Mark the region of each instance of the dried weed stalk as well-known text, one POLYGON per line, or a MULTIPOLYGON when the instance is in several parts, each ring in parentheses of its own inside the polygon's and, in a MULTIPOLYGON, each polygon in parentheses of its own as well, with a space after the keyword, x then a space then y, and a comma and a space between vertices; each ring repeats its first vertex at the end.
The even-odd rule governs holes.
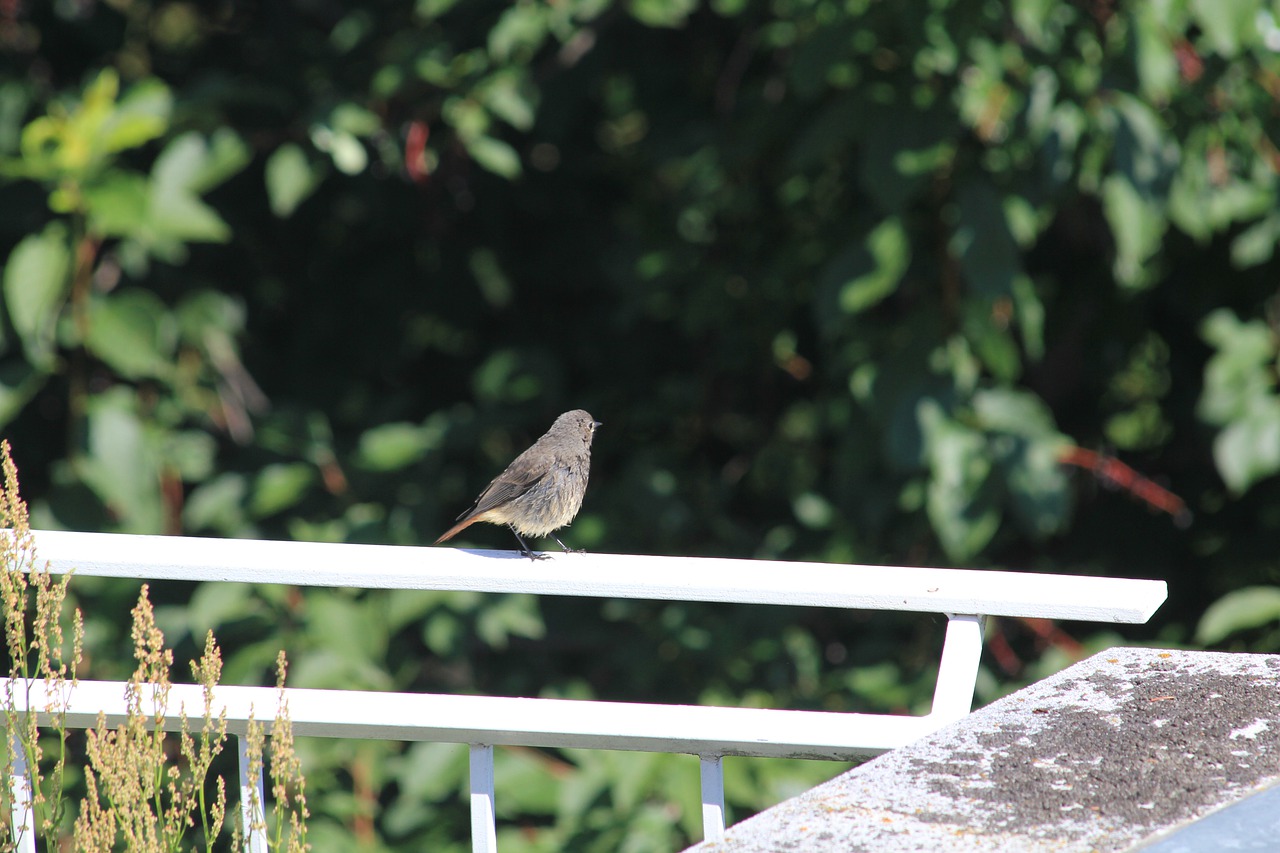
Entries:
POLYGON ((26 785, 0 786, 0 808, 9 827, 20 826, 16 839, 11 831, 0 846, 0 850, 15 850, 26 834, 37 832, 49 850, 54 847, 67 807, 64 791, 67 754, 66 705, 70 690, 75 686, 84 637, 82 613, 76 608, 70 618, 71 648, 67 650, 64 629, 64 611, 70 575, 55 580, 36 556, 26 504, 20 499, 17 472, 7 441, 0 441, 0 470, 4 476, 0 498, 0 546, 0 597, 3 601, 5 637, 10 666, 0 699, 5 727, 3 771, 6 779, 25 777, 26 785), (40 715, 47 718, 43 741, 40 715))
MULTIPOLYGON (((17 473, 7 441, 0 441, 0 529, 0 594, 10 667, 0 698, 6 736, 1 746, 5 779, 26 778, 27 786, 0 783, 0 853, 15 850, 36 832, 46 851, 73 849, 82 853, 212 851, 226 828, 226 783, 219 775, 211 779, 212 766, 225 747, 228 735, 225 709, 215 715, 214 691, 222 672, 221 653, 210 631, 200 660, 190 662, 195 680, 203 687, 202 724, 193 732, 185 707, 177 709, 177 732, 166 735, 173 655, 166 647, 144 584, 132 615, 132 636, 137 666, 125 689, 125 721, 110 729, 103 713, 86 737, 83 798, 74 810, 65 790, 68 760, 67 709, 83 653, 84 627, 79 608, 65 617, 69 575, 54 581, 47 564, 38 563, 26 505, 19 496, 17 473), (71 642, 68 650, 64 622, 70 627, 71 642), (76 814, 69 834, 70 814, 76 814)), ((284 690, 286 664, 283 652, 278 656, 278 710, 271 732, 271 779, 275 805, 273 834, 262 818, 231 828, 232 849, 243 849, 248 828, 256 829, 272 851, 307 852, 305 782, 296 756, 284 690)), ((266 737, 262 726, 250 721, 247 748, 260 769, 266 737)), ((261 797, 255 792, 242 807, 242 815, 263 815, 261 797)))
MULTIPOLYGON (((306 841, 308 810, 305 791, 305 781, 295 749, 287 698, 284 688, 287 666, 286 654, 282 650, 277 657, 277 709, 270 733, 271 755, 268 771, 272 782, 272 796, 275 801, 273 825, 267 826, 260 794, 256 786, 252 786, 248 800, 241 806, 244 832, 254 831, 265 835, 270 849, 290 853, 305 853, 312 848, 306 841)), ((250 773, 255 779, 262 769, 267 736, 263 724, 250 718, 246 742, 250 773)))
POLYGON ((75 824, 75 848, 86 853, 111 853, 122 841, 128 850, 150 853, 178 853, 189 837, 198 820, 204 849, 210 850, 224 823, 226 810, 225 783, 218 779, 212 804, 206 795, 211 765, 225 747, 228 732, 224 712, 214 716, 213 691, 221 672, 220 652, 211 633, 207 635, 204 653, 199 661, 191 662, 192 670, 203 689, 203 723, 198 735, 193 735, 185 707, 178 709, 179 732, 167 739, 165 730, 171 689, 172 652, 166 649, 144 584, 132 615, 136 668, 126 687, 127 719, 114 729, 108 728, 105 715, 100 713, 97 727, 87 732, 86 796, 75 824), (176 739, 180 761, 169 755, 169 743, 176 739))

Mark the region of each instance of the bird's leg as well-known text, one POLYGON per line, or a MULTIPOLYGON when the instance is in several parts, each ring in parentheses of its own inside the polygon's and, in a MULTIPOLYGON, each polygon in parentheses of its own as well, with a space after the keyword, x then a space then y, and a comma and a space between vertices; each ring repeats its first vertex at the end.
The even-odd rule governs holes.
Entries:
POLYGON ((523 555, 533 560, 547 559, 549 555, 541 554, 537 554, 531 550, 524 540, 512 525, 508 525, 512 532, 515 536, 520 546, 520 550, 523 555))
POLYGON ((572 549, 565 545, 561 539, 552 532, 551 536, 560 546, 566 553, 584 553, 584 549, 572 549))

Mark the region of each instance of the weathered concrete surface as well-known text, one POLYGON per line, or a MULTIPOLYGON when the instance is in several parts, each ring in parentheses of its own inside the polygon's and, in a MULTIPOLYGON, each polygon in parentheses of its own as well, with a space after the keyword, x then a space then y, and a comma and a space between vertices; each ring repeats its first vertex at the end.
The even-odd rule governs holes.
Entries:
POLYGON ((705 853, 876 851, 1125 851, 1164 835, 1280 780, 1280 656, 1112 648, 999 701, 914 744, 879 757, 831 781, 729 829, 724 841, 690 848, 705 853))

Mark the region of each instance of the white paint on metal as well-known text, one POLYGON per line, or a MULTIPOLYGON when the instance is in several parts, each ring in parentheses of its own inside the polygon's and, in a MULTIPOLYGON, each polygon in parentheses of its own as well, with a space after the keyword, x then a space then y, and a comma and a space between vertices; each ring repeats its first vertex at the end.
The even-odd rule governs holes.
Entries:
POLYGON ((9 746, 11 761, 11 775, 9 779, 11 810, 11 830, 15 853, 36 853, 36 836, 32 806, 33 790, 24 750, 16 731, 10 731, 9 736, 9 746))
POLYGON ((473 853, 497 853, 496 818, 494 799, 495 776, 494 771, 494 749, 492 745, 472 744, 470 748, 470 800, 472 847, 473 853))
POLYGON ((987 571, 706 558, 548 552, 536 565, 515 551, 476 551, 445 548, 38 531, 33 534, 40 560, 47 560, 52 572, 154 580, 171 579, 345 587, 514 592, 548 595, 707 601, 949 613, 972 613, 1105 622, 1144 623, 1168 595, 1164 581, 987 571))
POLYGON ((930 716, 945 724, 961 719, 970 712, 984 641, 984 617, 979 615, 949 615, 944 643, 930 716))
POLYGON ((718 755, 701 755, 700 762, 703 834, 706 841, 723 841, 725 829, 724 783, 722 757, 718 755))
MULTIPOLYGON (((723 559, 550 552, 535 565, 516 552, 412 547, 37 531, 34 536, 39 558, 55 573, 148 580, 220 581, 338 587, 434 590, 761 604, 946 613, 949 619, 931 714, 922 717, 801 711, 288 688, 217 686, 211 713, 225 712, 229 731, 240 737, 242 804, 251 803, 254 786, 262 804, 262 775, 250 780, 243 736, 255 706, 272 717, 283 694, 296 736, 470 743, 473 851, 496 853, 493 750, 494 745, 632 750, 694 754, 700 757, 704 833, 715 841, 724 835, 723 755, 851 760, 905 745, 965 715, 970 710, 983 642, 983 614, 1105 622, 1144 623, 1167 597, 1165 582, 1009 572, 723 559)), ((42 681, 10 685, 22 711, 28 703, 47 724, 51 709, 65 709, 65 726, 91 729, 104 711, 109 727, 122 723, 128 712, 122 683, 80 681, 68 695, 47 696, 42 681)), ((205 708, 202 685, 172 686, 167 724, 175 725, 178 708, 205 708)), ((266 836, 249 834, 246 853, 266 853, 266 836)))
POLYGON ((268 844, 265 814, 265 798, 264 777, 261 756, 255 767, 248 750, 248 738, 243 735, 233 735, 237 743, 239 760, 240 792, 240 808, 244 837, 244 853, 268 853, 268 844))
MULTIPOLYGON (((283 693, 295 735, 562 748, 587 748, 679 753, 851 760, 887 751, 919 738, 943 724, 929 716, 903 716, 742 708, 320 689, 286 688, 283 693)), ((110 728, 124 722, 128 710, 122 683, 80 680, 68 696, 65 725, 74 728, 93 728, 101 710, 110 728)), ((215 718, 225 709, 228 731, 244 735, 250 715, 274 717, 280 696, 277 688, 219 685, 214 689, 211 710, 215 718)), ((202 685, 173 684, 164 724, 178 726, 178 708, 204 708, 202 685)), ((50 719, 42 680, 30 682, 30 702, 44 723, 50 719)), ((17 684, 19 710, 26 709, 21 694, 27 685, 17 684)), ((151 697, 144 686, 144 704, 151 697)))

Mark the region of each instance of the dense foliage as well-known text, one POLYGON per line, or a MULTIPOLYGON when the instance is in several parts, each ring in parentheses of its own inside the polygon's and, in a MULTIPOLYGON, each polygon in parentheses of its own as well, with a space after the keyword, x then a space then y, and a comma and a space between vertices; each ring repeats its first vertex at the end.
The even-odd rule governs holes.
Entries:
MULTIPOLYGON (((431 542, 495 472, 563 410, 583 406, 602 421, 584 512, 566 536, 587 550, 1025 569, 1168 579, 1170 602, 1129 640, 1280 650, 1278 324, 1280 8, 1268 0, 954 2, 950 0, 635 0, 199 3, 176 0, 21 0, 0 4, 0 248, 3 252, 0 423, 14 446, 37 527, 416 544, 431 542)), ((934 620, 680 604, 171 585, 151 590, 169 640, 191 647, 214 627, 227 655, 224 682, 268 682, 278 648, 288 649, 293 685, 885 710, 926 707, 940 627, 934 620)), ((695 763, 685 757, 507 751, 498 760, 505 850, 665 850, 698 833, 695 763)), ((464 849, 465 752, 459 747, 303 742, 316 849, 464 849)), ((1117 638, 1086 626, 993 625, 986 698, 1117 638)), ((94 676, 114 675, 136 586, 79 580, 94 676)), ((744 762, 729 763, 728 795, 738 817, 839 769, 829 764, 744 762)), ((468 543, 508 548, 504 531, 469 528, 468 543)))

